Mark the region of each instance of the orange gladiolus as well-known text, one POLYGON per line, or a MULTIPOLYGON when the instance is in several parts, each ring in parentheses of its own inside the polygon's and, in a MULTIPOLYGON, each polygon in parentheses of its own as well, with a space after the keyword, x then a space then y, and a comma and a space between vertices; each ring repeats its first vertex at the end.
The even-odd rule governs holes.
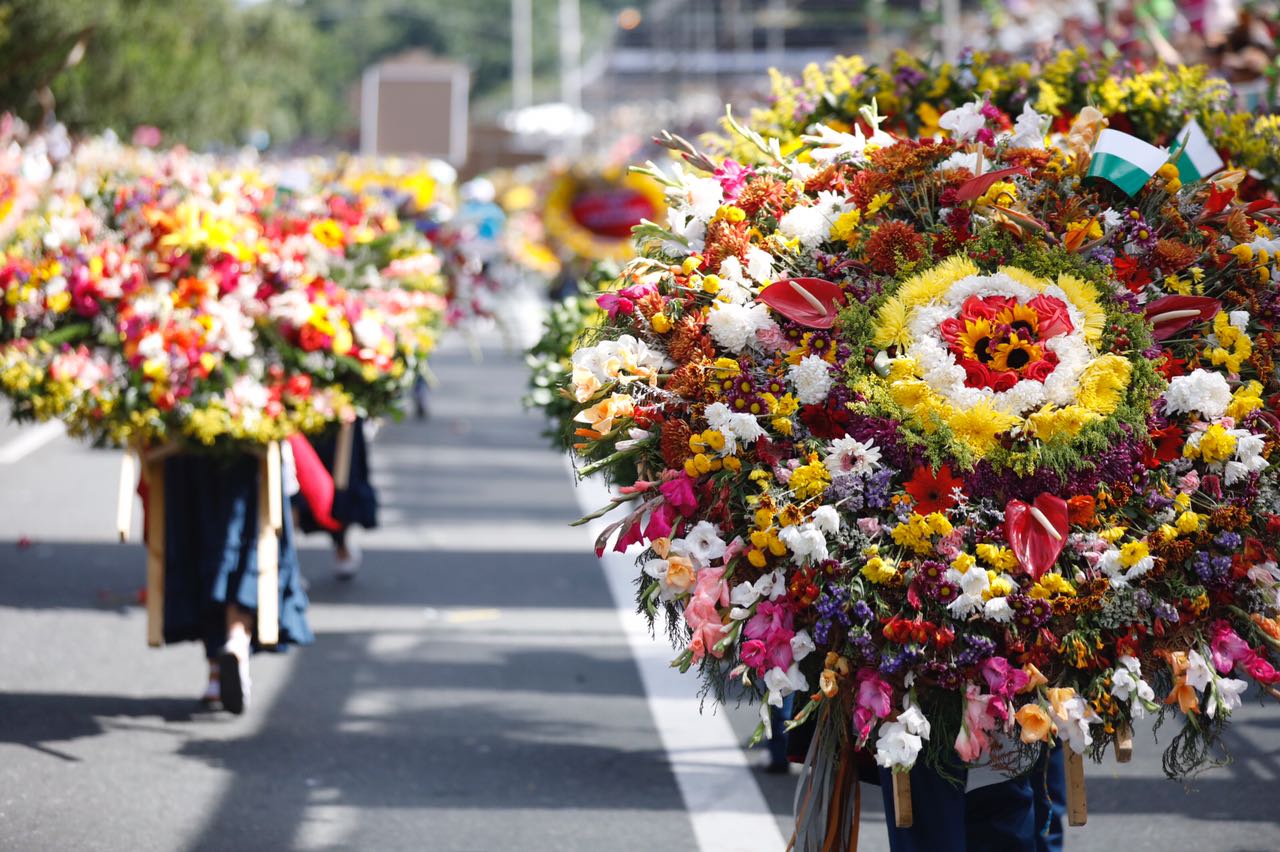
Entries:
POLYGON ((1193 687, 1187 683, 1188 658, 1186 652, 1171 652, 1168 656, 1174 680, 1174 686, 1166 700, 1167 704, 1177 703, 1182 712, 1188 715, 1199 712, 1198 697, 1193 687))
POLYGON ((1020 735, 1022 742, 1028 744, 1041 741, 1047 741, 1051 735, 1056 733, 1057 729, 1046 711, 1039 704, 1029 703, 1018 709, 1015 714, 1015 718, 1021 729, 1020 735))

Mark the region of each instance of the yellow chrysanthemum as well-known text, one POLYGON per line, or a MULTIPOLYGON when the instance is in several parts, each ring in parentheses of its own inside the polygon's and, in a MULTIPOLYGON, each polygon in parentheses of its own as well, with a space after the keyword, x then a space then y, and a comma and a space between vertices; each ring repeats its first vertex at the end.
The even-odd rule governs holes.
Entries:
POLYGON ((1101 356, 1089 363, 1080 377, 1077 399, 1083 407, 1098 414, 1107 415, 1115 411, 1122 400, 1130 382, 1133 368, 1131 363, 1126 359, 1116 355, 1109 354, 1101 356))

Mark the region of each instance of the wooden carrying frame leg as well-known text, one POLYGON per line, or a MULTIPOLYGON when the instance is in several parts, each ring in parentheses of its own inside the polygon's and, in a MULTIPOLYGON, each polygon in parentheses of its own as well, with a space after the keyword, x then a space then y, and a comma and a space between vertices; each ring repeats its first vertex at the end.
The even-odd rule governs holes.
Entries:
POLYGON ((1064 756, 1066 783, 1066 790, 1068 821, 1070 826, 1084 826, 1087 822, 1087 802, 1084 778, 1083 755, 1075 751, 1068 745, 1064 745, 1064 756))
POLYGON ((909 828, 913 826, 913 809, 911 795, 910 773, 903 771, 894 771, 892 775, 893 781, 893 799, 896 828, 909 828))
POLYGON ((279 643, 279 575, 278 570, 279 540, 283 525, 280 446, 278 442, 270 442, 260 462, 261 474, 259 478, 257 558, 258 576, 258 590, 257 631, 259 644, 270 647, 279 643))
POLYGON ((143 473, 147 486, 146 536, 147 564, 146 610, 147 614, 147 642, 150 647, 160 647, 164 641, 165 551, 165 463, 163 458, 151 457, 143 462, 143 473))

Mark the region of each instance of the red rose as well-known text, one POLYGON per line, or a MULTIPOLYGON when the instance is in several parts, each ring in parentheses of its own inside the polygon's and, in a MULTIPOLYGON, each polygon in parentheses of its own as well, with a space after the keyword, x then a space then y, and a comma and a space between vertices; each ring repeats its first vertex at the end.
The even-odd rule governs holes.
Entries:
POLYGON ((1000 372, 993 374, 990 387, 997 392, 1003 392, 1011 389, 1016 385, 1019 379, 1017 374, 1013 372, 1000 372))
POLYGON ((1029 301, 1028 306, 1035 310, 1039 316, 1038 330, 1040 339, 1045 340, 1063 334, 1071 332, 1074 328, 1067 306, 1062 300, 1042 294, 1029 301))
POLYGON ((1027 366, 1024 371, 1024 377, 1031 380, 1043 383, 1053 373, 1057 365, 1056 360, 1051 360, 1047 358, 1035 362, 1027 366))
POLYGON ((967 387, 982 388, 989 387, 992 382, 992 374, 989 368, 985 365, 977 361, 971 360, 966 360, 961 363, 966 373, 966 379, 965 383, 967 387))
POLYGON ((993 320, 1001 311, 1012 308, 1016 304, 1016 300, 1012 297, 990 297, 982 298, 975 296, 971 296, 964 302, 961 312, 961 317, 965 319, 974 319, 978 318, 993 320))

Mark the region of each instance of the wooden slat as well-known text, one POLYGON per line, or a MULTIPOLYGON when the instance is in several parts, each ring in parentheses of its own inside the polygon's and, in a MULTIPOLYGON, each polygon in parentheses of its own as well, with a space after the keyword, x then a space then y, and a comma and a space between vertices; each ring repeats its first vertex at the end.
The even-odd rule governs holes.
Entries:
POLYGON ((1128 763, 1132 759, 1133 747, 1133 737, 1131 728, 1125 726, 1117 730, 1115 749, 1117 762, 1122 763, 1128 763))
POLYGON ((264 646, 276 646, 279 636, 279 592, 278 583, 279 525, 272 522, 279 519, 281 511, 280 452, 279 443, 271 442, 260 462, 257 553, 258 585, 257 633, 259 643, 264 646))
POLYGON ((145 473, 148 491, 146 519, 147 569, 146 604, 147 616, 147 642, 150 647, 160 647, 164 640, 165 550, 165 487, 164 464, 163 460, 146 462, 145 473))
POLYGON ((895 825, 899 828, 910 828, 913 824, 913 810, 912 806, 910 777, 909 772, 901 771, 896 771, 892 773, 893 779, 893 795, 895 818, 895 825))
POLYGON ((355 423, 343 421, 340 426, 336 441, 333 476, 335 490, 343 491, 349 487, 355 423))
POLYGON ((1087 822, 1087 803, 1084 776, 1083 757, 1068 745, 1064 747, 1068 819, 1070 826, 1084 826, 1087 822))
POLYGON ((122 456, 118 492, 116 527, 118 539, 121 543, 127 542, 131 532, 133 507, 136 499, 136 491, 138 475, 138 459, 132 448, 126 448, 122 456))

